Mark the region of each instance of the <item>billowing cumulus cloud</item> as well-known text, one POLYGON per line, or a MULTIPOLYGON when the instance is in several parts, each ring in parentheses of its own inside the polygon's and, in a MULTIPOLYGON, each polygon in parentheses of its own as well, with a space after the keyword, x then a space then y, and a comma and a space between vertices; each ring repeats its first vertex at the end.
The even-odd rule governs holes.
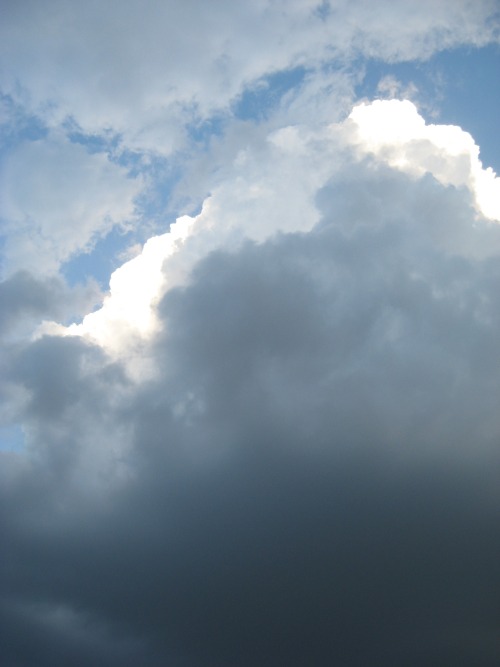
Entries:
POLYGON ((80 337, 47 337, 21 348, 8 364, 10 380, 25 389, 24 420, 35 459, 6 462, 7 485, 3 500, 6 555, 9 664, 48 664, 53 651, 79 665, 99 657, 107 664, 176 664, 183 665, 330 664, 342 656, 343 663, 467 664, 479 654, 485 666, 498 659, 496 606, 498 541, 498 366, 495 362, 500 309, 498 296, 500 228, 477 218, 467 192, 441 184, 430 175, 417 180, 377 162, 353 162, 316 193, 320 219, 310 230, 281 233, 261 242, 247 241, 234 250, 216 250, 196 264, 187 284, 168 290, 156 309, 162 326, 144 353, 154 359, 155 375, 138 383, 80 337))
POLYGON ((402 665, 496 667, 499 663, 500 377, 498 334, 500 326, 500 234, 497 175, 482 162, 474 138, 459 126, 428 120, 409 100, 356 100, 357 59, 376 55, 382 62, 425 57, 437 50, 495 39, 494 2, 412 3, 324 2, 158 6, 149 14, 132 2, 117 5, 9 4, 2 48, 9 58, 2 75, 6 105, 3 192, 5 278, 0 284, 0 573, 1 661, 6 667, 113 666, 234 667, 402 665), (129 259, 110 274, 109 291, 102 296, 87 275, 107 242, 115 261, 124 248, 111 248, 110 229, 131 229, 129 259), (263 92, 276 98, 265 113, 239 114, 232 105, 263 92), (69 286, 62 271, 89 250, 87 269, 69 286), (299 65, 307 70, 281 90, 272 72, 299 65), (18 44, 24 34, 41 56, 33 60, 18 44), (192 129, 218 108, 219 118, 192 129), (133 245, 153 230, 141 249, 133 245))
MULTIPOLYGON (((462 187, 481 214, 500 222, 500 181, 491 169, 484 170, 478 158, 479 150, 471 136, 455 126, 427 125, 411 102, 392 100, 356 106, 346 121, 311 131, 305 126, 290 126, 273 131, 259 145, 239 150, 234 159, 232 177, 219 184, 196 217, 183 216, 164 234, 150 239, 141 253, 118 269, 110 280, 110 292, 101 309, 87 316, 82 324, 73 324, 66 333, 89 336, 111 352, 128 356, 131 336, 147 337, 159 330, 154 310, 163 291, 185 282, 194 263, 217 248, 236 249, 245 240, 263 241, 280 232, 310 231, 319 220, 318 194, 329 181, 341 178, 340 174, 363 164, 367 156, 375 156, 379 161, 419 179, 426 174, 447 186, 462 187)), ((465 252, 495 253, 498 247, 484 240, 489 236, 488 225, 471 237, 457 221, 453 230, 439 231, 435 227, 428 230, 435 239, 439 237, 465 252)), ((358 203, 361 215, 367 215, 362 198, 358 203)))
POLYGON ((455 126, 427 125, 411 102, 398 100, 384 101, 379 100, 370 105, 363 104, 356 107, 349 116, 355 127, 355 142, 359 144, 362 151, 372 153, 392 166, 411 174, 420 175, 429 172, 445 185, 466 186, 472 191, 477 207, 482 214, 491 219, 500 221, 500 181, 491 168, 484 169, 479 159, 479 150, 470 134, 455 126))

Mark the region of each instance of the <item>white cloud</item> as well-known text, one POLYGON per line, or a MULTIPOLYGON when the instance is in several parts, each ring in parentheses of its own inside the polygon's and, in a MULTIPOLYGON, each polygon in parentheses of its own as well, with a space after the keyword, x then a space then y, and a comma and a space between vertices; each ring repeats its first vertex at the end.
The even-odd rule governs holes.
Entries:
MULTIPOLYGON (((101 309, 87 315, 81 324, 74 324, 66 329, 54 328, 50 323, 46 323, 39 332, 61 331, 65 334, 87 336, 110 351, 117 351, 128 357, 135 336, 150 336, 158 330, 158 323, 155 310, 156 302, 162 292, 166 288, 163 270, 164 263, 173 255, 181 251, 183 242, 188 236, 195 221, 188 216, 184 216, 171 225, 169 233, 150 238, 142 248, 142 252, 113 272, 110 281, 110 293, 105 298, 101 309)), ((175 286, 178 282, 170 271, 168 288, 175 286)))
POLYGON ((484 169, 479 157, 479 148, 470 134, 456 126, 427 124, 413 103, 407 100, 378 100, 372 103, 364 103, 355 107, 349 117, 354 125, 355 131, 353 141, 359 148, 360 152, 373 154, 378 159, 409 174, 419 177, 426 173, 430 173, 443 184, 457 187, 466 186, 474 196, 478 211, 490 219, 500 221, 500 180, 491 168, 484 169))
MULTIPOLYGON (((239 150, 205 203, 201 212, 195 217, 184 216, 173 225, 170 232, 150 239, 141 254, 125 264, 112 275, 109 294, 101 309, 87 316, 81 325, 73 325, 68 329, 58 329, 46 324, 41 330, 89 336, 114 354, 128 356, 134 340, 152 336, 158 330, 155 312, 156 303, 167 290, 186 283, 196 262, 217 249, 235 250, 247 239, 261 243, 277 234, 311 230, 321 217, 317 204, 318 194, 327 183, 331 183, 364 156, 370 154, 381 164, 386 164, 420 179, 427 173, 444 185, 467 188, 483 215, 491 213, 500 218, 494 207, 498 205, 499 179, 483 169, 478 157, 479 150, 469 134, 454 126, 428 125, 410 101, 390 100, 357 105, 346 121, 313 129, 302 126, 292 126, 272 131, 266 138, 239 150)), ((451 247, 469 245, 469 251, 484 255, 495 251, 480 233, 474 240, 458 224, 450 239, 440 241, 451 247)))
POLYGON ((5 268, 9 273, 19 269, 26 269, 36 272, 56 272, 61 264, 72 256, 90 249, 97 238, 104 236, 116 225, 124 225, 134 218, 134 199, 141 190, 142 178, 129 178, 124 168, 110 162, 104 154, 91 154, 81 145, 71 142, 62 136, 56 136, 20 144, 6 156, 2 174, 0 214, 3 218, 6 235, 5 268))
POLYGON ((94 0, 84 4, 54 0, 48 3, 8 4, 0 31, 1 83, 4 92, 12 95, 30 109, 56 125, 69 115, 89 133, 110 129, 121 134, 126 145, 170 154, 182 141, 182 126, 196 116, 206 117, 216 109, 224 109, 250 83, 271 72, 299 65, 315 68, 333 58, 342 62, 358 54, 392 60, 427 57, 436 50, 463 44, 480 45, 495 37, 494 0, 461 0, 378 2, 338 0, 327 4, 329 11, 317 12, 321 4, 307 0, 244 3, 150 2, 146 13, 139 0, 99 3, 94 0))

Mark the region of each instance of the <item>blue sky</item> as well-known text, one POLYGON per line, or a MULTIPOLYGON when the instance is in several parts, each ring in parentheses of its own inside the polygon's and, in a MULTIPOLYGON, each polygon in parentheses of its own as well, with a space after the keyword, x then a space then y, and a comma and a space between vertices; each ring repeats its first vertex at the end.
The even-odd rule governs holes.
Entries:
POLYGON ((499 403, 500 157, 500 10, 497 0, 379 0, 263 0, 257 3, 195 2, 112 0, 105 2, 6 3, 0 33, 0 526, 5 549, 0 580, 0 614, 7 636, 2 664, 13 666, 263 667, 322 665, 499 665, 498 634, 499 403))
POLYGON ((437 53, 429 59, 419 63, 411 62, 400 63, 390 66, 382 62, 368 62, 366 76, 360 88, 360 93, 371 97, 377 94, 377 86, 381 78, 391 75, 406 85, 414 83, 419 93, 417 99, 423 107, 424 114, 430 121, 458 125, 472 134, 481 150, 481 157, 486 167, 490 166, 498 173, 500 166, 499 162, 500 148, 498 134, 495 129, 500 92, 500 52, 497 43, 481 48, 462 47, 437 53))

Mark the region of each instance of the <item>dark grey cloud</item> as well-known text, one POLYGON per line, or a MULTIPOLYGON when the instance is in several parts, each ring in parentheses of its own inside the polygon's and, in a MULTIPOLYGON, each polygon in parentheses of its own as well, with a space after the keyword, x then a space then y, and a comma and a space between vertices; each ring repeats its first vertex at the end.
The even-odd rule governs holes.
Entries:
POLYGON ((6 459, 2 504, 4 542, 2 612, 7 633, 3 662, 9 667, 76 664, 206 666, 357 665, 497 666, 500 656, 498 640, 500 575, 499 416, 498 295, 500 228, 475 219, 464 192, 364 164, 318 195, 324 219, 311 233, 281 234, 262 244, 247 243, 238 252, 214 252, 195 267, 189 286, 168 291, 158 308, 164 327, 149 349, 158 375, 141 383, 129 381, 120 368, 80 339, 45 338, 19 349, 9 364, 9 377, 28 393, 23 409, 34 454, 6 459))
POLYGON ((27 271, 18 271, 0 283, 0 334, 10 333, 14 329, 29 326, 43 318, 57 318, 66 320, 79 315, 89 309, 98 298, 98 290, 96 284, 79 285, 71 290, 59 277, 39 278, 27 271))

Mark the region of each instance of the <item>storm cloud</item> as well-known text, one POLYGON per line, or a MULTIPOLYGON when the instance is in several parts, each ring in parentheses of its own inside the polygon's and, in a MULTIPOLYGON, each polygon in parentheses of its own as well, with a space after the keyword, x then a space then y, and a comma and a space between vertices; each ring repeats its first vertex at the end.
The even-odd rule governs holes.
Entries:
POLYGON ((188 285, 168 291, 158 306, 163 327, 149 347, 158 372, 146 382, 134 384, 115 362, 106 364, 95 349, 77 338, 46 337, 25 347, 12 362, 11 372, 30 393, 25 413, 33 443, 40 442, 37 459, 8 473, 15 480, 4 494, 4 607, 9 607, 6 665, 106 664, 185 665, 420 664, 493 665, 498 661, 498 558, 499 554, 498 435, 498 254, 500 229, 484 220, 473 226, 473 210, 464 192, 444 187, 429 177, 416 183, 391 169, 363 166, 341 185, 328 185, 317 195, 323 218, 310 232, 280 234, 263 243, 248 242, 235 252, 215 251, 196 265, 188 285), (484 258, 467 252, 471 238, 485 250, 484 258), (468 236, 458 252, 451 227, 468 236))
POLYGON ((428 100, 411 78, 428 58, 446 50, 498 44, 498 13, 495 1, 385 2, 262 2, 255 4, 152 3, 148 13, 136 2, 78 5, 52 0, 44 5, 7 3, 0 50, 7 65, 0 69, 0 137, 3 142, 0 310, 0 662, 7 667, 282 667, 322 666, 497 667, 500 660, 500 410, 500 224, 500 182, 471 134, 437 117, 445 76, 436 65, 434 99, 428 100), (370 70, 382 68, 372 87, 386 99, 368 100, 370 70), (103 293, 94 278, 109 275, 109 290, 103 293))

